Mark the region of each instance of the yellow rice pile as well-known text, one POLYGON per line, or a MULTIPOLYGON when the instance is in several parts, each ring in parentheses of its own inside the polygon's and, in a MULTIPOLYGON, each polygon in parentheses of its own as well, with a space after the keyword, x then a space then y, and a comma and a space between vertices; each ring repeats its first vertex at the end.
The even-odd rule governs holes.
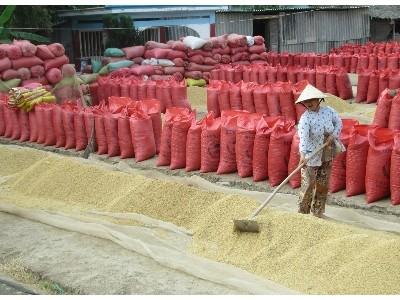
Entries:
POLYGON ((136 212, 155 218, 175 223, 194 232, 193 240, 190 250, 196 254, 231 264, 305 293, 340 294, 398 294, 400 290, 398 282, 400 275, 400 239, 397 235, 358 228, 312 217, 270 209, 266 209, 258 218, 261 225, 261 233, 257 234, 244 233, 239 234, 232 231, 232 219, 244 218, 256 208, 258 203, 253 199, 220 193, 205 191, 173 182, 167 182, 105 169, 101 167, 82 163, 78 160, 49 154, 45 155, 37 155, 42 152, 34 150, 18 150, 18 167, 7 166, 14 163, 10 158, 17 154, 11 148, 0 146, 0 164, 16 175, 7 180, 0 188, 0 199, 25 207, 32 207, 70 212, 76 210, 94 209, 112 212, 136 212))

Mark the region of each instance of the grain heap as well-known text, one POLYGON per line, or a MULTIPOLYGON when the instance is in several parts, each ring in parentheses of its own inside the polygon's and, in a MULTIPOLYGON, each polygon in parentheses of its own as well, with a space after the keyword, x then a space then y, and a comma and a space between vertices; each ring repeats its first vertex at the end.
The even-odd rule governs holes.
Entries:
POLYGON ((8 169, 8 174, 15 174, 0 186, 0 194, 4 202, 12 202, 20 206, 64 211, 93 209, 112 212, 136 212, 165 221, 169 221, 193 231, 194 235, 190 249, 193 253, 236 266, 305 293, 338 294, 396 294, 400 292, 398 281, 400 274, 400 239, 397 235, 362 229, 302 215, 268 209, 259 216, 261 231, 260 235, 250 234, 240 234, 232 232, 232 218, 244 218, 258 205, 255 200, 234 195, 205 191, 174 182, 163 181, 112 171, 77 160, 49 154, 41 156, 34 150, 15 150, 10 147, 0 146, 0 163, 8 169), (10 159, 18 154, 19 168, 8 167, 16 161, 10 159))

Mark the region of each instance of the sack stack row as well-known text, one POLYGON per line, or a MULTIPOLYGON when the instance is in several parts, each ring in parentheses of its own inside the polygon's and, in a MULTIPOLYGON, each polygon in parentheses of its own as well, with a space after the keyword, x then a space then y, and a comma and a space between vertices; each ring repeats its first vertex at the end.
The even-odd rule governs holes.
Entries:
POLYGON ((387 128, 395 130, 400 130, 400 89, 397 89, 395 94, 392 94, 389 89, 385 89, 381 93, 377 102, 377 108, 375 112, 373 123, 374 124, 380 127, 387 128))
POLYGON ((377 101, 380 94, 387 88, 391 89, 395 89, 400 88, 400 71, 392 70, 388 69, 377 71, 364 70, 360 72, 358 76, 357 93, 355 98, 356 102, 360 102, 373 103, 377 101))
MULTIPOLYGON (((275 186, 282 182, 288 174, 298 165, 299 155, 295 148, 298 143, 294 121, 287 120, 283 117, 266 117, 261 114, 229 110, 222 112, 221 118, 215 118, 212 112, 201 120, 196 121, 194 114, 186 109, 167 109, 165 117, 161 139, 160 151, 157 162, 157 166, 168 166, 172 169, 185 168, 187 172, 198 170, 203 173, 212 172, 219 174, 238 173, 240 177, 253 177, 254 182, 269 179, 270 185, 275 186), (292 148, 292 140, 296 141, 292 148)), ((300 173, 289 182, 294 188, 300 185, 300 173)))
POLYGON ((245 82, 241 81, 237 83, 223 81, 211 80, 207 88, 207 108, 208 112, 213 112, 215 116, 219 117, 224 110, 244 110, 252 113, 256 112, 269 116, 284 116, 289 120, 298 121, 305 110, 304 106, 300 104, 295 105, 295 101, 299 96, 301 92, 308 83, 305 80, 295 84, 288 82, 280 82, 260 84, 252 82, 245 82))
POLYGON ((34 45, 28 41, 24 40, 15 40, 10 44, 0 44, 0 80, 3 80, 0 84, 0 91, 8 91, 8 88, 27 85, 31 83, 39 83, 43 85, 53 85, 59 82, 62 78, 61 70, 62 66, 69 63, 69 59, 65 54, 64 46, 58 43, 54 43, 49 45, 34 45), (4 88, 1 87, 5 84, 4 88))
POLYGON ((345 69, 347 73, 358 73, 364 69, 373 70, 382 70, 388 68, 388 69, 397 70, 400 68, 400 53, 384 54, 355 54, 343 53, 317 54, 312 52, 298 53, 289 53, 285 52, 281 53, 273 52, 269 52, 265 55, 267 63, 273 66, 281 65, 282 66, 296 66, 312 68, 319 66, 333 66, 345 69))
MULTIPOLYGON (((158 151, 157 166, 168 166, 172 169, 185 168, 186 171, 214 172, 218 174, 237 173, 241 177, 253 177, 254 181, 268 180, 271 187, 280 184, 299 164, 299 141, 293 121, 280 116, 276 117, 269 117, 259 113, 250 113, 245 111, 225 110, 219 118, 214 117, 212 112, 201 120, 196 121, 195 113, 186 108, 171 107, 167 109, 162 127, 159 100, 132 101, 129 97, 110 97, 107 101, 96 107, 80 109, 74 104, 67 102, 61 105, 49 104, 39 104, 29 113, 6 106, 8 98, 4 97, 0 100, 0 135, 14 140, 35 142, 49 146, 62 147, 66 149, 85 150, 93 133, 96 143, 95 152, 111 157, 134 158, 137 162, 154 157, 158 151)), ((371 125, 359 125, 356 120, 343 119, 343 127, 340 138, 347 150, 334 158, 330 180, 329 191, 333 193, 345 189, 347 197, 366 193, 367 204, 390 196, 393 205, 400 204, 400 178, 397 173, 400 168, 400 131, 371 125)), ((302 183, 299 172, 289 181, 290 187, 297 188, 302 183)))
POLYGON ((96 142, 94 150, 99 154, 105 154, 110 157, 117 156, 124 158, 133 158, 137 161, 142 161, 153 157, 159 151, 162 124, 159 101, 152 99, 140 101, 133 101, 129 98, 120 98, 110 97, 107 102, 95 107, 85 108, 78 108, 74 102, 65 102, 61 105, 51 104, 38 104, 29 113, 15 108, 11 108, 6 104, 8 100, 4 97, 0 103, 0 135, 14 140, 34 142, 48 146, 60 147, 80 151, 86 148, 93 133, 96 142))
POLYGON ((357 44, 344 44, 339 47, 331 49, 330 53, 335 53, 340 54, 338 53, 357 54, 391 54, 395 53, 400 54, 400 43, 396 41, 386 41, 384 42, 368 42, 363 45, 357 44))
POLYGON ((348 75, 344 69, 332 66, 319 66, 315 68, 299 67, 271 66, 260 64, 255 64, 251 65, 240 66, 224 65, 219 65, 218 68, 211 72, 211 80, 223 80, 236 83, 241 81, 246 82, 253 82, 261 84, 267 83, 284 82, 290 81, 292 83, 296 83, 305 80, 322 91, 339 97, 345 100, 353 98, 353 94, 350 80, 348 75))
MULTIPOLYGON (((279 184, 299 165, 299 139, 294 126, 294 122, 283 117, 268 117, 262 114, 231 110, 223 111, 221 117, 217 118, 211 113, 201 120, 196 122, 194 115, 186 109, 172 109, 167 111, 162 133, 160 151, 157 162, 157 166, 168 166, 172 169, 185 168, 186 171, 214 172, 218 174, 237 173, 241 177, 252 177, 255 182, 268 179, 270 185, 275 186, 279 184)), ((340 138, 346 147, 346 151, 336 156, 333 162, 329 188, 332 193, 345 190, 348 197, 366 193, 366 203, 371 203, 390 196, 393 205, 400 204, 400 179, 397 173, 400 166, 400 132, 371 125, 359 125, 357 120, 343 119, 343 127, 340 138)), ((289 182, 291 188, 298 188, 301 183, 301 176, 299 171, 289 182)))
POLYGON ((375 125, 361 125, 355 120, 343 120, 343 128, 340 137, 341 141, 346 147, 346 151, 338 155, 333 161, 330 182, 329 191, 333 193, 341 190, 345 190, 347 196, 353 196, 366 193, 366 202, 371 203, 390 196, 392 204, 396 205, 400 204, 400 178, 398 173, 400 166, 400 131, 393 130, 386 128, 382 128, 375 125))
POLYGON ((156 99, 160 101, 160 106, 161 112, 165 112, 166 108, 173 107, 182 107, 191 108, 187 95, 187 89, 185 81, 177 81, 173 79, 167 80, 148 80, 140 79, 140 77, 127 73, 122 69, 107 76, 98 77, 97 82, 90 84, 89 86, 92 98, 92 103, 100 103, 112 96, 121 97, 129 97, 134 100, 152 99, 156 99))
MULTIPOLYGON (((106 49, 105 56, 102 62, 103 68, 97 72, 104 75, 118 68, 128 67, 134 70, 136 75, 142 75, 151 76, 151 79, 157 80, 174 78, 179 81, 184 78, 201 79, 209 80, 211 71, 220 63, 225 64, 231 63, 235 65, 240 65, 261 62, 265 62, 267 53, 263 37, 259 36, 254 37, 235 34, 227 34, 211 38, 207 40, 192 36, 186 36, 177 41, 170 40, 166 43, 151 41, 146 42, 144 46, 133 46, 120 49, 112 48, 106 49)), ((96 71, 97 67, 92 70, 96 71)))

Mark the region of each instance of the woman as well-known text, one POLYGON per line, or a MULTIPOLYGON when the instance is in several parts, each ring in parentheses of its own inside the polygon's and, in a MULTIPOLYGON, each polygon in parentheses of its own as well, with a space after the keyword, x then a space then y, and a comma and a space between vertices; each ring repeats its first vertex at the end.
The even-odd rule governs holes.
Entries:
POLYGON ((327 96, 312 85, 308 84, 300 95, 295 104, 301 103, 307 109, 300 118, 298 126, 298 133, 300 140, 299 148, 300 154, 300 163, 306 162, 305 166, 301 169, 301 185, 298 204, 300 213, 307 214, 311 212, 315 217, 323 217, 327 195, 331 168, 331 163, 335 155, 335 143, 337 143, 342 126, 342 122, 337 112, 329 106, 321 108, 320 104, 327 96), (310 154, 325 143, 329 143, 324 149, 311 158, 310 154))

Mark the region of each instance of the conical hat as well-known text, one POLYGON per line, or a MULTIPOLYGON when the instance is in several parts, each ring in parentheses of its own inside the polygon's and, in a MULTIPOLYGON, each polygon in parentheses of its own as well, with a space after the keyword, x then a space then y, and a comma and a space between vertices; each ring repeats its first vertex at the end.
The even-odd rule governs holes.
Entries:
POLYGON ((296 104, 304 101, 316 98, 318 99, 325 98, 328 96, 321 91, 310 84, 308 84, 304 89, 297 100, 296 99, 296 104))

